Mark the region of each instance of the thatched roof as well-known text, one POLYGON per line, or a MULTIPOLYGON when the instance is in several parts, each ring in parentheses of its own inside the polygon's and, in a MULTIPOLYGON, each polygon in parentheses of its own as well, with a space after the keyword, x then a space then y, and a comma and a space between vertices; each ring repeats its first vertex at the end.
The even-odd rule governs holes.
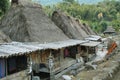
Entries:
POLYGON ((104 33, 115 33, 115 30, 112 26, 108 26, 106 30, 105 29, 104 33))
POLYGON ((1 31, 0 32, 0 43, 4 43, 11 42, 10 38, 7 36, 1 31))
POLYGON ((81 28, 83 28, 85 32, 89 35, 98 35, 90 28, 91 27, 87 25, 89 24, 83 23, 84 24, 80 26, 84 26, 81 28))
POLYGON ((79 22, 80 21, 75 19, 75 18, 68 16, 64 13, 60 11, 54 11, 52 15, 52 19, 57 26, 62 29, 65 34, 70 38, 77 39, 82 39, 86 37, 88 37, 88 35, 92 35, 95 33, 93 32, 92 31, 86 24, 85 26, 79 22))
POLYGON ((1 28, 7 36, 8 34, 10 38, 15 41, 26 42, 40 42, 42 43, 47 42, 51 42, 65 40, 69 38, 62 32, 62 30, 57 27, 45 14, 42 9, 41 5, 36 4, 26 0, 19 0, 19 5, 12 5, 10 9, 4 17, 1 22, 0 30, 1 28))

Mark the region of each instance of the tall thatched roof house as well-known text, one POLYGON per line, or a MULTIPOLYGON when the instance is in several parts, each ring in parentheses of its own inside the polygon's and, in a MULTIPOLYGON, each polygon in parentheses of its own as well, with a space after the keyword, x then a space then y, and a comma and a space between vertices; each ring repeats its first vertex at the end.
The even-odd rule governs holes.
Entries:
POLYGON ((102 33, 107 34, 115 34, 116 33, 115 29, 111 26, 106 27, 108 28, 102 33))
POLYGON ((68 16, 60 11, 54 11, 52 15, 52 19, 57 26, 62 29, 65 34, 70 38, 77 39, 82 39, 86 37, 88 37, 88 35, 96 34, 85 24, 84 25, 79 22, 80 21, 75 19, 75 18, 68 16))
POLYGON ((47 17, 43 11, 41 6, 37 4, 31 2, 27 0, 19 0, 19 4, 13 4, 9 10, 6 14, 1 21, 0 25, 0 29, 14 41, 29 42, 37 42, 35 41, 43 43, 46 42, 51 42, 65 40, 69 38, 63 33, 61 29, 60 29, 47 17))

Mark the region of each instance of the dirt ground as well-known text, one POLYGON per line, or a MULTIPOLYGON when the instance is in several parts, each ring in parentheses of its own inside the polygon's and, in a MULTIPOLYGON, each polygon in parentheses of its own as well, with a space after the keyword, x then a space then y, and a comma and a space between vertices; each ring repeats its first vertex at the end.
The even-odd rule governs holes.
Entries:
POLYGON ((115 74, 114 78, 111 80, 120 80, 120 71, 116 74, 115 74))
POLYGON ((120 70, 119 72, 118 72, 120 65, 119 61, 120 59, 120 53, 119 53, 117 54, 116 54, 107 61, 106 61, 101 64, 99 64, 96 70, 88 70, 80 72, 77 76, 74 77, 77 78, 73 80, 120 80, 120 70))

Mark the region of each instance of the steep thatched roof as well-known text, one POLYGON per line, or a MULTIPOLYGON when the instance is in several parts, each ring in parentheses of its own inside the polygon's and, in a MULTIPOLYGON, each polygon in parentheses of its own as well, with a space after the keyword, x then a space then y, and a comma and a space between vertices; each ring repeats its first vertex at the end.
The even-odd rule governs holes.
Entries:
POLYGON ((79 22, 80 21, 75 19, 75 18, 68 16, 65 14, 59 11, 54 11, 52 15, 52 19, 57 26, 62 29, 65 34, 70 38, 77 39, 82 39, 86 37, 88 37, 88 35, 92 35, 95 34, 86 24, 85 26, 79 22))
POLYGON ((105 29, 104 33, 115 33, 115 30, 112 26, 108 26, 106 30, 105 29))
POLYGON ((84 22, 83 25, 80 26, 84 26, 81 28, 83 28, 85 32, 89 35, 96 35, 96 33, 90 28, 91 27, 86 24, 84 22))
POLYGON ((35 41, 43 43, 46 42, 51 42, 65 40, 69 38, 63 33, 61 29, 60 29, 47 17, 43 11, 41 6, 39 5, 26 0, 19 0, 19 5, 12 5, 10 9, 4 17, 1 22, 0 30, 1 28, 7 36, 8 34, 10 38, 15 41, 28 42, 37 42, 35 41))
POLYGON ((7 36, 1 31, 0 32, 0 43, 4 43, 11 42, 10 38, 7 36))

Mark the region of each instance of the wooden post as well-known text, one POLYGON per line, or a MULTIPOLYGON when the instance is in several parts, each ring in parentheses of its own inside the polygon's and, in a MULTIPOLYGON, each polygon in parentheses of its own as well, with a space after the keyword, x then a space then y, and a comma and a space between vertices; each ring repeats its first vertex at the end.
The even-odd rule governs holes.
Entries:
POLYGON ((64 50, 63 52, 64 48, 63 48, 61 49, 60 50, 60 66, 62 66, 63 59, 64 55, 64 50))
POLYGON ((5 63, 6 71, 6 80, 7 80, 8 70, 7 65, 8 67, 7 63, 7 59, 5 59, 5 63))
POLYGON ((81 51, 80 46, 77 46, 77 51, 78 55, 76 55, 76 59, 80 57, 81 55, 80 56, 81 51))
POLYGON ((40 60, 41 56, 40 53, 41 55, 41 51, 38 52, 39 56, 39 65, 41 62, 41 58, 40 60))
POLYGON ((88 60, 89 52, 88 48, 89 49, 88 45, 86 48, 87 48, 87 62, 88 60))
POLYGON ((48 63, 49 61, 48 65, 49 63, 50 75, 50 80, 55 80, 54 71, 53 73, 54 65, 53 57, 50 49, 50 53, 48 61, 49 59, 48 63))

